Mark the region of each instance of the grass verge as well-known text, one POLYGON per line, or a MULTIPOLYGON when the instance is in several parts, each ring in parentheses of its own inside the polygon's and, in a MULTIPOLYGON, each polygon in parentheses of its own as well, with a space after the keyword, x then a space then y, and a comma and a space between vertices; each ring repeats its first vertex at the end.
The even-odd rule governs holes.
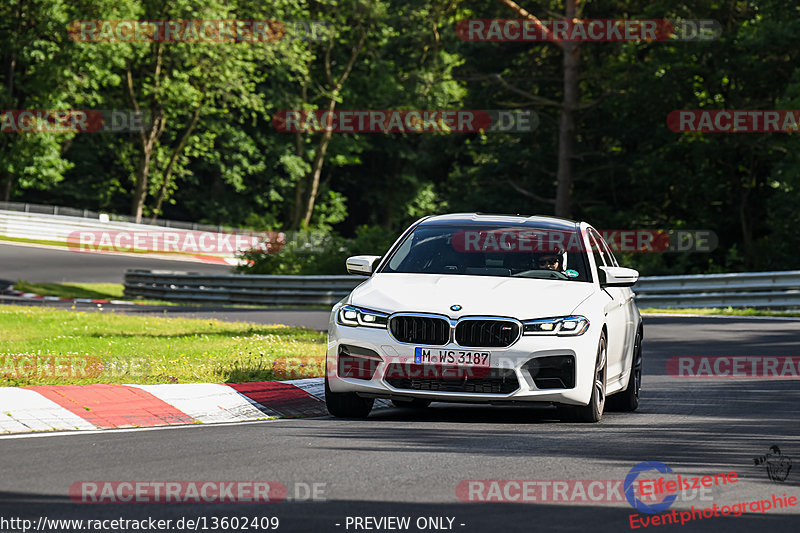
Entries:
POLYGON ((112 283, 34 283, 19 281, 14 284, 15 290, 31 293, 43 296, 52 296, 71 299, 79 298, 117 300, 123 300, 141 304, 156 305, 176 305, 178 304, 159 300, 133 299, 124 297, 124 285, 112 283))
POLYGON ((130 316, 104 312, 71 311, 40 307, 0 306, 0 386, 59 384, 116 383, 156 384, 164 383, 266 381, 291 377, 302 377, 274 371, 277 367, 285 369, 285 360, 310 359, 321 362, 324 358, 326 343, 325 333, 279 325, 264 325, 216 320, 130 316))
POLYGON ((54 296, 64 298, 116 299, 122 299, 124 288, 123 284, 107 283, 31 283, 23 281, 19 281, 14 284, 14 288, 19 291, 32 293, 44 296, 54 296))
POLYGON ((800 310, 776 310, 748 308, 735 308, 729 307, 727 308, 702 308, 664 309, 648 308, 640 309, 641 313, 658 314, 685 314, 708 315, 743 316, 765 316, 788 317, 800 317, 800 310))
POLYGON ((50 246, 55 246, 64 248, 68 247, 66 242, 44 240, 40 239, 35 239, 23 238, 0 235, 0 244, 4 241, 21 243, 30 244, 36 244, 50 246))
POLYGON ((124 297, 124 284, 102 283, 34 283, 19 281, 14 284, 14 288, 19 291, 32 293, 43 296, 53 296, 70 299, 79 298, 118 300, 139 304, 169 306, 219 306, 227 308, 248 309, 305 309, 330 310, 332 306, 328 305, 299 304, 293 305, 268 305, 216 303, 197 303, 189 301, 176 302, 124 297))

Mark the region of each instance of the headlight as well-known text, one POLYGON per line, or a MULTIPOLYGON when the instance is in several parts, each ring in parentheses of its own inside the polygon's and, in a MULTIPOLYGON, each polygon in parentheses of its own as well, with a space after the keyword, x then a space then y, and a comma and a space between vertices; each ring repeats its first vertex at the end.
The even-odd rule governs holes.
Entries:
POLYGON ((337 314, 337 322, 342 325, 357 327, 361 326, 377 328, 387 328, 388 314, 380 312, 348 305, 340 308, 337 314))
POLYGON ((570 336, 575 336, 583 334, 589 328, 589 323, 588 319, 582 316, 569 316, 565 317, 559 317, 533 320, 523 321, 523 335, 547 335, 570 336))

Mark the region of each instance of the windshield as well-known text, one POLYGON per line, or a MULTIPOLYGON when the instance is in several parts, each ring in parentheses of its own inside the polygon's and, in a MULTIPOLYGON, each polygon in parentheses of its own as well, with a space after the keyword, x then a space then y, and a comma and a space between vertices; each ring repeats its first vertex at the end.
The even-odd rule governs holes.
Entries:
POLYGON ((409 273, 496 276, 579 281, 588 282, 592 279, 583 241, 578 231, 553 230, 549 228, 489 226, 476 227, 444 226, 419 226, 394 250, 379 272, 386 273, 409 273))

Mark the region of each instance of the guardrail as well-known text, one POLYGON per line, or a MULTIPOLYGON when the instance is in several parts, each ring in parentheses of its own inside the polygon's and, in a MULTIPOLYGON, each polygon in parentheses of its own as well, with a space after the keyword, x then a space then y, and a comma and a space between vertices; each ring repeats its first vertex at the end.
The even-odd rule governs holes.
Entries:
MULTIPOLYGON (((271 305, 333 305, 367 278, 358 276, 211 275, 183 272, 136 270, 128 270, 125 275, 125 296, 180 302, 271 305)), ((641 307, 663 308, 696 307, 743 307, 800 308, 800 271, 675 276, 642 277, 634 288, 637 304, 641 307)))
POLYGON ((210 275, 197 273, 141 270, 127 270, 125 274, 125 296, 179 302, 271 305, 332 305, 343 298, 355 287, 367 278, 359 276, 298 276, 276 275, 210 275))
MULTIPOLYGON (((63 216, 75 218, 81 218, 96 221, 107 222, 111 221, 131 224, 135 224, 135 218, 131 216, 96 212, 88 209, 81 209, 59 206, 12 202, 0 202, 0 210, 19 213, 27 213, 33 215, 46 215, 63 216)), ((236 231, 236 228, 220 225, 201 224, 194 222, 178 221, 159 218, 155 220, 150 219, 137 225, 153 226, 198 231, 221 232, 236 231)))
POLYGON ((259 231, 223 226, 216 226, 159 219, 155 225, 147 223, 139 224, 128 221, 132 218, 64 207, 29 204, 0 202, 0 237, 69 244, 72 251, 92 251, 92 247, 101 247, 108 252, 121 252, 180 253, 186 255, 215 256, 232 265, 240 264, 239 252, 252 248, 263 249, 266 238, 273 243, 278 242, 293 243, 296 249, 311 253, 323 246, 328 237, 323 231, 289 231, 285 232, 259 231), (216 248, 212 243, 220 243, 216 248))
POLYGON ((780 272, 736 273, 701 275, 642 277, 633 289, 636 293, 637 304, 641 307, 668 308, 695 307, 701 308, 714 307, 742 307, 795 308, 800 307, 800 271, 784 271, 780 272))
MULTIPOLYGON (((202 232, 175 226, 142 224, 113 220, 106 217, 95 218, 84 216, 72 216, 78 213, 62 214, 66 208, 56 209, 57 214, 51 214, 2 209, 4 203, 0 208, 0 237, 6 237, 53 243, 64 243, 72 251, 90 251, 95 247, 104 246, 111 251, 132 252, 172 253, 177 258, 181 258, 178 254, 221 258, 225 262, 234 265, 239 262, 233 244, 227 247, 213 246, 217 242, 231 242, 230 233, 218 232, 218 226, 206 226, 214 231, 202 232), (203 247, 199 235, 207 236, 210 246, 203 247), (171 241, 164 237, 168 234, 171 241), (82 239, 86 235, 86 244, 82 239)), ((243 245, 251 244, 248 239, 242 238, 243 245)))

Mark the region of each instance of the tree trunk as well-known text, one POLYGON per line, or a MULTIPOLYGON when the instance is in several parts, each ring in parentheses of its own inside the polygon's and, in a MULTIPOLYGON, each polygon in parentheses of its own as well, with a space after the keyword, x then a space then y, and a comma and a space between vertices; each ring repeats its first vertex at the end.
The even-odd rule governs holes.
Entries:
POLYGON ((199 119, 200 114, 202 107, 202 99, 193 115, 187 128, 174 151, 164 172, 163 182, 159 192, 153 212, 152 223, 156 221, 161 212, 162 205, 167 195, 169 185, 175 162, 180 155, 184 148, 199 119))
POLYGON ((306 180, 302 179, 297 182, 295 189, 295 196, 292 213, 291 229, 295 230, 299 229, 301 216, 303 212, 303 197, 305 190, 304 184, 306 180))
POLYGON ((157 142, 163 131, 165 121, 160 111, 154 118, 150 130, 146 135, 143 131, 141 135, 142 145, 142 158, 140 162, 136 178, 135 189, 132 205, 132 214, 135 219, 135 223, 141 223, 147 191, 150 165, 156 142, 157 142))
MULTIPOLYGON (((578 43, 565 41, 562 46, 563 54, 563 101, 559 127, 559 137, 557 181, 555 213, 557 217, 572 218, 572 202, 574 183, 574 162, 576 127, 576 114, 579 102, 578 89, 578 69, 580 54, 580 49, 578 43)), ((566 19, 576 18, 578 0, 566 0, 566 19)))
POLYGON ((748 202, 751 189, 740 185, 741 189, 739 203, 739 209, 740 227, 742 235, 742 239, 744 260, 746 270, 749 271, 754 267, 754 256, 755 252, 754 248, 753 227, 749 213, 748 202))
MULTIPOLYGON (((310 186, 307 197, 304 217, 303 222, 305 226, 309 226, 312 216, 316 198, 318 193, 320 179, 326 152, 332 137, 332 129, 327 128, 323 133, 316 151, 310 178, 310 186)), ((336 105, 336 101, 333 97, 329 102, 327 109, 328 113, 332 114, 336 105)))
MULTIPOLYGON (((567 218, 572 218, 572 200, 574 184, 574 164, 576 128, 575 123, 577 110, 579 105, 578 84, 578 68, 580 55, 579 42, 555 41, 557 45, 561 47, 563 55, 563 97, 558 136, 557 184, 555 204, 555 216, 567 218)), ((500 0, 498 1, 516 12, 522 17, 533 22, 546 36, 550 31, 536 16, 522 8, 512 0, 500 0)), ((577 19, 579 0, 565 0, 565 19, 577 19)))
MULTIPOLYGON (((334 80, 331 67, 332 67, 331 55, 334 41, 330 40, 324 56, 324 64, 327 80, 330 87, 331 93, 327 111, 331 114, 335 108, 337 99, 345 82, 348 78, 355 64, 357 58, 364 44, 367 34, 366 30, 362 29, 361 35, 357 44, 352 47, 349 60, 338 80, 334 80)), ((308 226, 312 217, 317 194, 326 151, 332 137, 332 129, 325 129, 318 145, 310 177, 310 185, 305 206, 304 225, 308 226)))
MULTIPOLYGON (((294 230, 298 230, 300 226, 300 221, 304 212, 303 205, 303 200, 305 189, 305 177, 301 177, 295 185, 295 196, 290 215, 291 216, 290 229, 294 230)), ((300 130, 295 133, 295 155, 300 158, 305 158, 304 139, 300 130)), ((301 104, 300 109, 304 109, 307 102, 307 80, 304 80, 301 87, 301 104)))
POLYGON ((3 191, 3 202, 10 202, 11 193, 12 189, 13 179, 12 175, 6 173, 5 177, 3 191))
POLYGON ((143 149, 143 155, 138 166, 133 199, 132 198, 131 212, 137 224, 142 222, 143 208, 146 199, 149 171, 150 161, 152 153, 152 146, 148 147, 146 145, 143 149))
MULTIPOLYGON (((156 101, 156 108, 154 112, 149 132, 140 131, 140 140, 142 147, 142 155, 136 177, 131 207, 131 212, 137 224, 142 222, 143 209, 147 193, 150 164, 154 148, 164 130, 165 122, 164 113, 156 101)), ((128 94, 135 112, 140 113, 140 107, 136 97, 131 66, 129 65, 126 72, 126 77, 128 94)), ((163 43, 159 42, 156 51, 156 62, 153 75, 156 90, 159 88, 163 49, 163 43)))
MULTIPOLYGON (((15 105, 14 94, 15 88, 16 54, 17 48, 16 42, 8 57, 6 76, 7 76, 6 84, 7 102, 11 108, 21 108, 21 105, 15 105)), ((3 202, 9 202, 11 197, 15 176, 10 173, 6 173, 1 177, 5 177, 2 181, 3 185, 3 202)), ((16 26, 14 34, 17 38, 21 33, 23 0, 17 0, 16 26)), ((7 144, 4 139, 0 146, 4 149, 7 144)))

